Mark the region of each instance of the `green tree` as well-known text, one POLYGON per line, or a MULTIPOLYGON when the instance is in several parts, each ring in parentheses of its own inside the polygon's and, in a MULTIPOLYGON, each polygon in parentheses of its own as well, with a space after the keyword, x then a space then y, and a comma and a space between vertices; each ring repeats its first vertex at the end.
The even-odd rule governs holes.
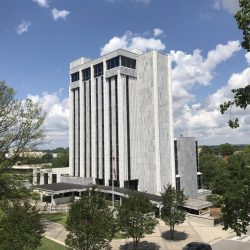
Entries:
POLYGON ((226 156, 226 155, 228 156, 233 154, 235 150, 234 149, 234 148, 231 144, 227 143, 223 144, 222 143, 219 147, 219 152, 222 156, 226 156))
POLYGON ((226 174, 226 168, 227 162, 218 156, 217 156, 213 154, 208 154, 206 155, 202 155, 199 159, 199 166, 202 173, 203 180, 203 184, 205 188, 214 190, 213 189, 217 180, 217 182, 220 180, 221 176, 226 174), (218 177, 219 179, 216 178, 218 177))
POLYGON ((8 206, 0 210, 1 217, 0 220, 0 250, 14 250, 18 249, 22 250, 27 249, 35 249, 41 245, 41 240, 43 231, 43 227, 41 223, 41 218, 37 211, 35 207, 32 207, 29 203, 25 202, 23 203, 15 202, 12 206, 8 206))
POLYGON ((204 155, 210 154, 214 154, 215 153, 213 148, 211 146, 207 146, 205 145, 201 147, 201 152, 200 150, 199 157, 200 157, 204 155))
POLYGON ((133 238, 134 249, 137 249, 139 243, 141 238, 145 237, 145 234, 149 234, 153 233, 153 231, 157 223, 156 219, 155 219, 153 214, 154 210, 154 206, 150 202, 144 195, 143 193, 131 192, 128 198, 124 201, 122 205, 119 209, 118 218, 121 231, 125 238, 129 237, 133 238))
POLYGON ((105 196, 101 193, 92 188, 81 197, 81 199, 72 203, 66 223, 66 228, 69 232, 66 241, 66 245, 73 249, 86 250, 98 250, 109 246, 109 244, 113 237, 115 232, 115 221, 113 217, 113 212, 107 205, 105 200, 105 196))
POLYGON ((39 235, 41 231, 34 228, 31 231, 32 225, 28 224, 29 219, 36 227, 39 223, 39 218, 33 208, 29 207, 26 199, 29 198, 30 192, 24 185, 23 178, 22 176, 11 171, 11 167, 16 161, 19 155, 28 148, 34 148, 43 142, 44 134, 42 127, 45 117, 40 106, 28 99, 21 101, 15 99, 15 90, 9 87, 2 81, 0 81, 0 233, 5 237, 0 239, 2 245, 1 249, 23 249, 27 246, 32 246, 39 245, 40 239, 37 235, 39 235), (15 217, 18 220, 14 221, 15 217))
MULTIPOLYGON (((249 53, 250 49, 250 1, 248 0, 239 0, 239 4, 240 8, 237 12, 235 16, 236 21, 238 25, 238 28, 242 30, 243 32, 243 38, 242 47, 248 51, 249 53)), ((245 87, 236 89, 232 89, 232 94, 233 92, 234 96, 233 100, 227 101, 220 105, 220 109, 222 114, 224 114, 227 110, 232 108, 233 106, 238 107, 242 109, 246 109, 246 108, 250 103, 250 86, 249 84, 245 87)), ((231 128, 235 128, 239 127, 239 122, 238 118, 233 119, 235 120, 229 120, 228 124, 231 128)))
POLYGON ((67 151, 63 151, 58 153, 57 152, 57 157, 53 158, 52 162, 52 166, 53 168, 68 167, 69 165, 69 152, 67 151))
POLYGON ((170 228, 170 239, 173 240, 174 238, 174 232, 175 226, 184 222, 186 217, 186 213, 183 207, 184 207, 186 200, 186 198, 183 192, 183 190, 179 191, 170 185, 167 185, 167 187, 165 187, 165 192, 161 194, 163 208, 162 209, 161 216, 163 220, 170 228))
POLYGON ((228 172, 229 174, 226 187, 225 188, 225 192, 223 196, 222 219, 225 231, 229 228, 233 229, 237 235, 240 235, 247 232, 247 227, 250 221, 249 211, 250 205, 250 166, 246 162, 246 157, 245 153, 239 153, 230 157, 228 165, 228 172))

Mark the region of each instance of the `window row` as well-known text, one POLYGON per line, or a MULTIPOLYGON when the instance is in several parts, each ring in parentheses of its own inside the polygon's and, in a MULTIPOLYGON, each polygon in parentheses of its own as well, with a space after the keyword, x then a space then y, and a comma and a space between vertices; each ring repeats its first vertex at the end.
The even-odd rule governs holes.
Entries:
MULTIPOLYGON (((107 69, 108 70, 116 67, 121 66, 134 69, 136 68, 136 60, 134 59, 123 56, 117 56, 106 61, 107 69)), ((100 63, 93 66, 94 72, 94 77, 102 76, 103 74, 103 63, 100 63)), ((89 80, 91 77, 91 68, 89 67, 83 70, 82 69, 82 73, 83 81, 89 80)), ((71 82, 74 82, 79 80, 79 72, 78 72, 71 74, 71 82)))

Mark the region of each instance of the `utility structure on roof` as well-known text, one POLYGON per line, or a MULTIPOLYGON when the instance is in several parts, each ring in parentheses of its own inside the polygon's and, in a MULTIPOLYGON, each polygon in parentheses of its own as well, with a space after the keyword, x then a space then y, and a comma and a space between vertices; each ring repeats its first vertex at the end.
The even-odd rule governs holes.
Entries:
POLYGON ((181 137, 174 143, 171 72, 171 63, 170 56, 154 51, 139 54, 119 49, 94 60, 82 58, 70 63, 70 120, 69 135, 70 177, 66 180, 72 183, 80 183, 84 185, 92 184, 111 186, 113 177, 115 186, 138 190, 157 195, 164 191, 164 186, 170 183, 178 189, 184 189, 185 194, 191 197, 196 197, 198 192, 198 183, 201 177, 199 173, 197 179, 197 157, 196 143, 194 138, 181 137), (113 156, 116 161, 113 165, 113 156))

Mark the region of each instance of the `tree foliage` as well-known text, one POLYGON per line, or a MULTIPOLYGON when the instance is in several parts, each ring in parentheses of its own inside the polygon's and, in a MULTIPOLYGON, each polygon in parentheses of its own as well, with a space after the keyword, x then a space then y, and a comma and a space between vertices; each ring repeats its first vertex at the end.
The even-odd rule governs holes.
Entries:
POLYGON ((219 151, 220 155, 225 156, 229 156, 233 154, 235 150, 234 149, 234 148, 231 144, 227 143, 223 143, 225 144, 221 144, 219 147, 219 151))
POLYGON ((27 249, 35 249, 41 244, 41 240, 43 231, 43 227, 40 220, 41 218, 37 211, 35 207, 33 207, 27 202, 22 203, 16 202, 11 206, 2 207, 0 211, 0 250, 14 250, 18 249, 22 250, 27 249))
POLYGON ((199 162, 200 170, 202 173, 203 180, 203 184, 205 188, 213 190, 216 189, 220 191, 215 193, 221 194, 221 191, 219 185, 220 179, 225 180, 224 176, 227 174, 226 169, 227 162, 220 157, 216 155, 212 154, 204 154, 199 158, 199 162))
POLYGON ((33 249, 40 244, 42 229, 40 222, 40 218, 34 208, 29 205, 27 201, 30 191, 24 186, 23 177, 11 171, 11 167, 16 161, 19 155, 28 148, 32 148, 43 142, 44 134, 42 127, 45 117, 40 106, 28 99, 21 101, 15 99, 15 90, 9 87, 2 81, 0 81, 0 249, 33 249))
POLYGON ((247 162, 249 159, 244 152, 235 155, 230 158, 228 164, 228 171, 229 175, 227 180, 227 184, 225 187, 225 192, 223 196, 222 218, 224 227, 224 229, 232 228, 235 231, 237 235, 240 235, 247 232, 247 227, 250 221, 249 211, 250 205, 250 166, 247 162))
POLYGON ((187 198, 185 196, 182 189, 179 191, 170 185, 167 185, 167 187, 165 187, 165 192, 161 194, 162 202, 163 206, 161 214, 162 218, 166 224, 170 226, 170 239, 173 240, 174 238, 174 232, 175 226, 184 222, 186 217, 186 213, 184 209, 183 208, 185 204, 187 198))
MULTIPOLYGON (((240 8, 235 15, 235 18, 239 29, 243 31, 243 38, 242 47, 248 51, 249 53, 250 49, 250 1, 248 0, 239 0, 239 4, 240 8)), ((246 108, 250 103, 250 86, 249 84, 245 87, 231 90, 234 95, 233 100, 227 101, 220 105, 220 109, 222 114, 224 114, 227 110, 232 108, 233 106, 238 107, 242 109, 246 109, 246 108)), ((239 122, 238 118, 233 119, 235 120, 229 120, 228 123, 231 128, 235 128, 239 127, 239 122)))
POLYGON ((103 194, 93 188, 84 194, 81 199, 72 203, 66 223, 66 228, 69 232, 66 241, 66 245, 73 249, 86 250, 98 250, 109 246, 109 244, 112 239, 114 235, 115 229, 115 222, 112 210, 108 207, 103 194))
POLYGON ((128 198, 124 201, 122 205, 119 209, 118 218, 121 231, 125 238, 129 238, 129 237, 133 238, 134 249, 137 249, 140 239, 144 237, 146 233, 147 234, 152 234, 157 222, 154 216, 154 206, 150 202, 144 195, 143 193, 131 192, 128 198))

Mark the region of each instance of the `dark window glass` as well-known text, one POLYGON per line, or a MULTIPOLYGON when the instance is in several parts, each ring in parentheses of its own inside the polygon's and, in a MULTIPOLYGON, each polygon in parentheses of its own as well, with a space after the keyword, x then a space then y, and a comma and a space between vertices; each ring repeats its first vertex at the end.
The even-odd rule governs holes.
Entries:
POLYGON ((40 173, 37 173, 37 185, 40 185, 40 173))
POLYGON ((199 172, 199 159, 198 148, 198 144, 196 140, 196 160, 197 168, 197 172, 199 172))
POLYGON ((44 173, 44 184, 48 184, 48 173, 44 173))
POLYGON ((175 174, 178 175, 178 159, 177 146, 177 142, 175 139, 174 143, 174 147, 175 161, 175 174))
POLYGON ((57 174, 52 174, 52 183, 57 183, 57 174))
POLYGON ((202 175, 198 174, 200 175, 197 175, 197 179, 198 189, 202 189, 202 175))
POLYGON ((181 190, 180 179, 180 177, 176 177, 176 190, 179 191, 181 190))
POLYGON ((122 66, 134 69, 136 68, 136 61, 137 60, 133 59, 127 57, 121 56, 121 66, 122 66))
POLYGON ((86 99, 86 84, 88 83, 84 82, 84 175, 86 178, 87 164, 87 137, 86 133, 87 129, 86 121, 87 117, 86 104, 87 106, 86 99))
POLYGON ((99 141, 98 120, 99 116, 98 118, 98 78, 96 78, 96 167, 97 179, 99 179, 99 141))
POLYGON ((100 64, 94 65, 94 77, 97 77, 103 75, 103 63, 98 63, 100 64))
POLYGON ((74 82, 79 80, 79 72, 78 72, 71 74, 71 82, 74 82))
POLYGON ((107 60, 106 64, 107 62, 107 70, 120 66, 119 60, 119 56, 116 57, 109 60, 107 60))
POLYGON ((91 67, 87 68, 82 71, 83 81, 89 80, 91 77, 91 68, 89 68, 91 67))

